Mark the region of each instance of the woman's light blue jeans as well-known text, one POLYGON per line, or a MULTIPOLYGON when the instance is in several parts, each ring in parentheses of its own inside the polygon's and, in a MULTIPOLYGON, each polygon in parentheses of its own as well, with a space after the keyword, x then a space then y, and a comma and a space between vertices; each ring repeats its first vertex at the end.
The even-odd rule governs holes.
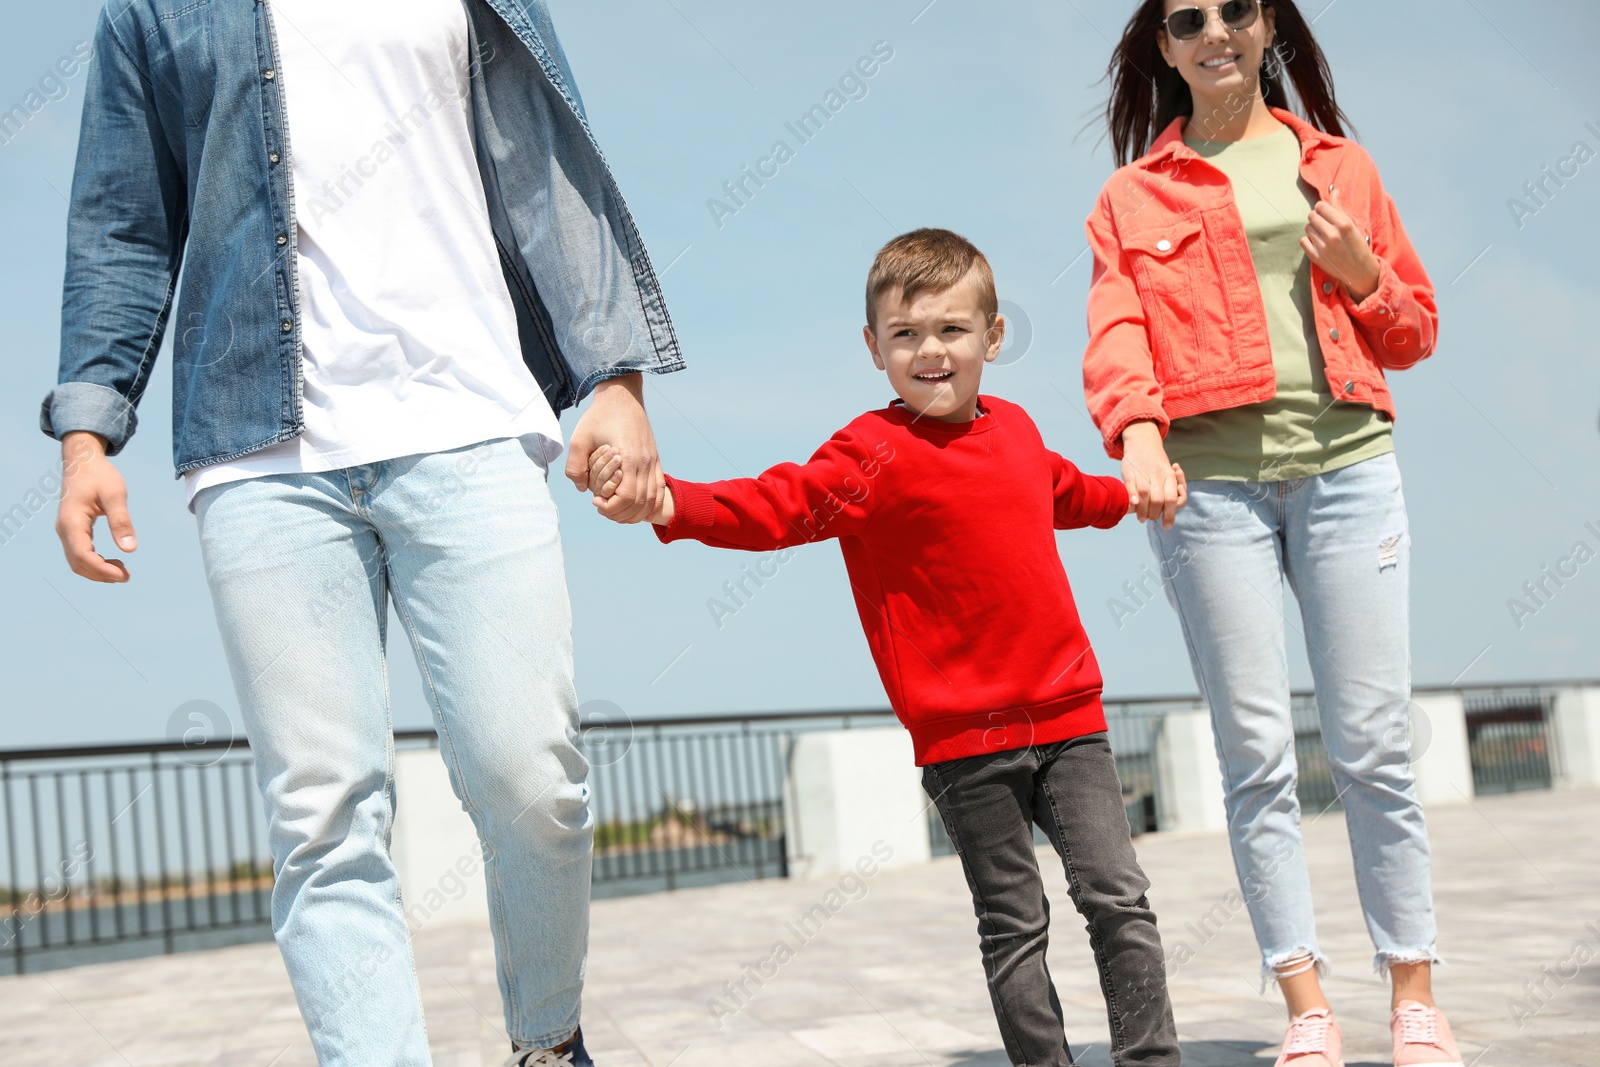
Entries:
POLYGON ((522 1044, 545 1048, 570 1038, 577 1025, 586 958, 592 838, 586 762, 577 747, 570 611, 555 507, 536 446, 505 438, 443 453, 416 455, 325 473, 268 476, 206 488, 195 500, 205 570, 267 808, 276 879, 272 908, 274 931, 322 1067, 416 1067, 430 1063, 417 978, 388 841, 393 813, 393 750, 385 658, 386 619, 391 596, 424 680, 452 784, 482 840, 499 982, 509 1037, 522 1044))
POLYGON ((1196 481, 1171 531, 1149 524, 1169 599, 1180 618, 1198 685, 1211 710, 1235 865, 1263 956, 1263 975, 1308 953, 1325 972, 1326 961, 1317 944, 1309 879, 1302 844, 1286 641, 1285 578, 1299 602, 1326 750, 1351 840, 1357 886, 1380 974, 1396 963, 1436 961, 1429 849, 1422 810, 1415 797, 1408 738, 1410 687, 1409 614, 1410 540, 1398 468, 1392 453, 1308 478, 1279 482, 1196 481))

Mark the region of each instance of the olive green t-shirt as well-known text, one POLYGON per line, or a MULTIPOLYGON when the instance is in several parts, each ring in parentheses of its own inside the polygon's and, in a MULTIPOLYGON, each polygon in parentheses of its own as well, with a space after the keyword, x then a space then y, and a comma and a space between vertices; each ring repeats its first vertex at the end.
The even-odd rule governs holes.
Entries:
POLYGON ((1229 177, 1244 227, 1263 300, 1277 382, 1275 399, 1183 418, 1173 421, 1165 444, 1171 460, 1181 464, 1190 480, 1280 481, 1312 476, 1393 451, 1390 419, 1368 405, 1335 399, 1329 386, 1315 320, 1309 258, 1299 244, 1318 196, 1299 176, 1300 142, 1288 126, 1269 135, 1233 143, 1219 143, 1184 137, 1187 145, 1229 177))

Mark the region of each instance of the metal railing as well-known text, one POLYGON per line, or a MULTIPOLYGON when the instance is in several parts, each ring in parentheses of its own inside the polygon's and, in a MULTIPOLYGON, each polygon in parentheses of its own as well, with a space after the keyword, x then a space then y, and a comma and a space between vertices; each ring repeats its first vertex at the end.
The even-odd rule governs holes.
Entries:
MULTIPOLYGON (((1530 685, 1470 687, 1441 690, 1418 689, 1417 693, 1454 692, 1461 694, 1465 712, 1475 796, 1534 789, 1549 789, 1552 784, 1551 752, 1555 694, 1563 685, 1530 685)), ((1292 705, 1298 773, 1298 795, 1302 811, 1319 812, 1339 806, 1338 786, 1334 783, 1321 730, 1316 699, 1313 693, 1301 692, 1293 695, 1292 705)))
MULTIPOLYGON (((264 814, 246 741, 239 740, 0 751, 0 974, 155 952, 169 952, 270 938, 272 870, 264 814)), ((786 874, 790 839, 805 828, 787 825, 784 799, 795 736, 810 730, 894 725, 887 710, 666 719, 643 722, 585 720, 580 741, 591 762, 591 793, 596 823, 593 882, 597 898, 786 874)), ((1549 787, 1551 779, 1550 713, 1554 687, 1524 686, 1464 690, 1475 785, 1480 794, 1549 787)), ((1157 743, 1164 715, 1197 707, 1193 697, 1107 702, 1107 718, 1131 826, 1135 834, 1155 830, 1161 790, 1157 743)), ((1295 693, 1293 706, 1301 804, 1308 811, 1323 811, 1337 802, 1311 694, 1295 693)), ((930 804, 930 837, 936 855, 951 851, 942 824, 930 804)), ((399 746, 436 745, 433 731, 397 732, 399 746)))
POLYGON ((1463 694, 1475 795, 1486 795, 1552 787, 1551 728, 1554 694, 1542 687, 1516 687, 1467 691, 1463 694))
MULTIPOLYGON (((270 938, 272 869, 266 818, 245 739, 0 751, 0 974, 270 938)), ((585 722, 579 740, 591 760, 590 783, 595 822, 594 896, 603 897, 787 874, 784 797, 790 747, 799 731, 894 723, 891 713, 877 710, 736 717, 679 718, 641 723, 585 722)), ((397 747, 437 745, 434 731, 396 731, 397 747)))
POLYGON ((786 824, 784 797, 791 748, 798 733, 823 729, 891 725, 896 721, 888 711, 795 713, 765 716, 680 718, 642 722, 586 722, 581 742, 591 762, 590 781, 596 827, 592 895, 604 897, 787 875, 788 836, 800 829, 786 824))
POLYGON ((183 743, 0 751, 0 814, 5 836, 0 895, 0 973, 19 973, 29 960, 41 968, 84 959, 83 948, 98 946, 103 958, 259 939, 270 920, 271 864, 264 846, 266 821, 248 753, 241 745, 222 742, 187 745, 183 743))

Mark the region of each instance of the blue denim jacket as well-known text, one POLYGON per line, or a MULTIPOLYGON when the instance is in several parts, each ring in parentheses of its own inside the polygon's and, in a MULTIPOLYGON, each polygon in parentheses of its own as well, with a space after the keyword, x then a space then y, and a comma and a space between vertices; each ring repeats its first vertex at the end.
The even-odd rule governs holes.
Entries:
MULTIPOLYGON (((53 438, 78 429, 96 432, 116 455, 136 429, 135 412, 168 324, 180 268, 184 276, 173 333, 173 448, 177 473, 250 453, 302 433, 300 319, 290 143, 270 0, 111 0, 96 29, 71 198, 59 382, 43 403, 40 426, 53 438)), ((465 0, 471 49, 470 85, 476 152, 501 265, 515 306, 523 357, 557 413, 577 403, 599 380, 636 371, 669 372, 684 366, 659 284, 630 214, 596 143, 543 0, 465 0)))

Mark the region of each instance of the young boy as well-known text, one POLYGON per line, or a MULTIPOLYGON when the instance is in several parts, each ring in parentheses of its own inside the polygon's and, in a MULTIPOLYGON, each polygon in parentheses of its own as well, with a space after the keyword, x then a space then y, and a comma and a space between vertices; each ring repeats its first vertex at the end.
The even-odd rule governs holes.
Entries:
MULTIPOLYGON (((947 230, 919 230, 894 239, 878 253, 867 282, 865 342, 900 400, 854 419, 803 465, 782 464, 755 478, 701 484, 668 477, 666 501, 652 520, 663 543, 687 538, 718 547, 767 551, 834 537, 841 545, 867 640, 894 709, 911 734, 925 789, 936 804, 962 862, 978 918, 982 959, 1001 1035, 1012 1064, 1071 1065, 1060 1006, 1046 966, 1047 905, 1033 847, 1032 824, 1043 827, 1063 860, 1075 903, 1087 921, 1109 1016, 1113 1063, 1160 1067, 1179 1063, 1160 942, 1134 851, 1100 701, 1102 682, 1057 550, 1054 529, 1115 526, 1131 509, 1129 490, 1116 478, 1087 476, 1047 447, 1021 407, 978 392, 983 366, 997 357, 1005 331, 988 262, 972 244, 947 230)), ((598 508, 610 513, 620 456, 604 447, 590 458, 598 508)))

